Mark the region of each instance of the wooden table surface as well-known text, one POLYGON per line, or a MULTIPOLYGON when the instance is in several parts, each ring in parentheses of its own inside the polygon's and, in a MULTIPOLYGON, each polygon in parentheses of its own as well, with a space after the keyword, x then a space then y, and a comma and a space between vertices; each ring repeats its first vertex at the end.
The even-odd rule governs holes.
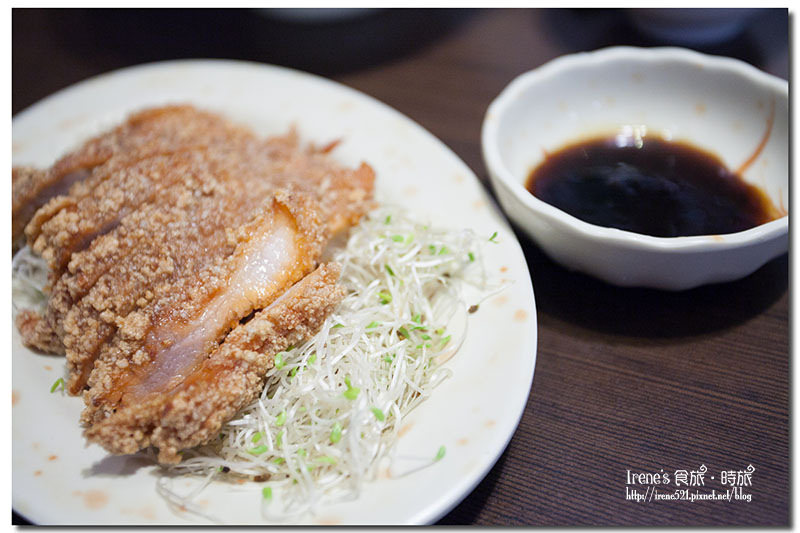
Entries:
MULTIPOLYGON (((519 525, 727 525, 787 525, 789 521, 789 295, 788 256, 780 256, 744 280, 677 293, 617 288, 568 271, 550 261, 532 241, 517 232, 530 268, 538 310, 539 343, 533 388, 518 430, 491 472, 463 502, 441 519, 441 524, 519 525), (698 470, 702 464, 708 469, 704 491, 720 490, 719 472, 753 467, 751 501, 626 501, 626 471, 655 473, 698 470)), ((451 147, 489 188, 480 150, 480 127, 487 105, 513 77, 560 55, 615 44, 656 45, 630 26, 624 12, 617 10, 376 10, 337 24, 299 24, 247 11, 214 11, 14 10, 12 17, 12 114, 55 91, 97 73, 154 60, 193 57, 237 58, 285 65, 323 75, 378 98, 421 124, 451 147)), ((702 50, 737 57, 788 79, 788 11, 777 8, 757 14, 746 31, 731 42, 702 50)))

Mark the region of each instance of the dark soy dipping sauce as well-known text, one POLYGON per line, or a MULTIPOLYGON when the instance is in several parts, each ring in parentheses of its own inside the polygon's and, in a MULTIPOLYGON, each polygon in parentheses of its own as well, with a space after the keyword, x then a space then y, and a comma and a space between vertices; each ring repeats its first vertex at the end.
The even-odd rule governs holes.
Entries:
POLYGON ((751 228, 776 218, 776 209, 760 189, 743 181, 736 173, 732 172, 715 156, 686 144, 647 137, 637 143, 632 139, 618 147, 619 137, 597 139, 568 146, 547 156, 528 178, 526 187, 534 196, 584 221, 597 225, 660 237, 727 234, 751 228))

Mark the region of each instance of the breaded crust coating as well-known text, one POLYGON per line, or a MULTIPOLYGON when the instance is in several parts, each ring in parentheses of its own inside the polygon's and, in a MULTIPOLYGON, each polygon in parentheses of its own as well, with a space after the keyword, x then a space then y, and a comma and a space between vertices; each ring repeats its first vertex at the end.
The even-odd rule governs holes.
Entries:
POLYGON ((12 254, 24 245, 24 228, 38 208, 45 203, 46 199, 38 199, 40 191, 47 186, 47 172, 31 167, 13 167, 12 172, 12 254))
POLYGON ((61 339, 53 330, 40 314, 34 311, 28 310, 21 310, 15 320, 16 325, 24 343, 29 346, 45 353, 54 354, 63 354, 64 348, 61 339))
MULTIPOLYGON (((201 111, 187 105, 174 105, 144 110, 130 116, 125 123, 108 132, 92 138, 76 150, 59 159, 46 172, 28 168, 18 171, 28 178, 13 184, 12 220, 14 228, 24 228, 36 213, 35 221, 26 231, 30 244, 39 237, 40 226, 66 205, 63 200, 55 201, 41 212, 35 212, 52 198, 67 194, 72 186, 92 177, 93 185, 109 176, 110 172, 93 173, 94 168, 105 165, 107 170, 123 167, 131 162, 154 155, 170 153, 179 150, 213 145, 241 137, 251 137, 250 131, 233 125, 218 115, 201 111)), ((80 188, 76 187, 73 194, 77 194, 80 188)), ((92 184, 82 190, 91 190, 92 184)))

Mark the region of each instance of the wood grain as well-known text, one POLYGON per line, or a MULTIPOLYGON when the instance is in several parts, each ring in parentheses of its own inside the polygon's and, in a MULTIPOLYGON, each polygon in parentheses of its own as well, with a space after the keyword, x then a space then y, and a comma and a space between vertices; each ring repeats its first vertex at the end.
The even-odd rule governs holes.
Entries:
MULTIPOLYGON (((539 344, 534 384, 520 426, 501 458, 482 483, 439 523, 443 524, 530 525, 789 525, 789 305, 788 256, 778 258, 744 280, 677 293, 616 288, 558 267, 518 231, 532 275, 538 308, 539 344), (752 502, 634 502, 625 500, 626 471, 653 472, 697 469, 703 463, 710 474, 754 465, 752 502)), ((513 77, 562 54, 616 44, 655 45, 630 27, 620 10, 377 10, 359 18, 330 25, 298 25, 267 18, 250 11, 188 10, 14 10, 12 16, 12 113, 16 113, 48 94, 92 75, 141 62, 188 57, 225 57, 281 64, 324 75, 376 97, 420 123, 449 146, 487 183, 480 150, 480 127, 487 105, 513 77)), ((761 12, 738 39, 703 51, 737 57, 784 78, 788 77, 788 14, 784 8, 761 12)), ((707 478, 707 489, 720 486, 707 478)))

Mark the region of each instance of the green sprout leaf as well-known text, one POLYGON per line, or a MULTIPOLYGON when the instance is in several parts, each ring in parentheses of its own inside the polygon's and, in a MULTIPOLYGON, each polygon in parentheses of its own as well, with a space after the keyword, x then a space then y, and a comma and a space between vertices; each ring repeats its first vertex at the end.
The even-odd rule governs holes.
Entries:
POLYGON ((438 450, 434 458, 434 461, 438 461, 445 457, 446 452, 446 448, 443 444, 438 450))
POLYGON ((379 299, 382 305, 383 304, 388 304, 392 302, 392 297, 391 293, 384 291, 380 291, 378 294, 379 299))
POLYGON ((336 444, 341 440, 342 434, 342 427, 340 423, 336 422, 334 424, 330 434, 330 439, 331 443, 336 444))
POLYGON ((53 393, 60 387, 63 391, 64 387, 64 379, 60 377, 53 383, 50 389, 50 393, 53 393))
POLYGON ((253 448, 249 449, 248 452, 249 453, 253 455, 259 455, 267 451, 268 447, 265 445, 260 445, 260 446, 253 448))
POLYGON ((345 383, 348 389, 342 395, 349 400, 355 400, 360 392, 360 388, 354 387, 351 384, 349 376, 345 377, 345 383))

